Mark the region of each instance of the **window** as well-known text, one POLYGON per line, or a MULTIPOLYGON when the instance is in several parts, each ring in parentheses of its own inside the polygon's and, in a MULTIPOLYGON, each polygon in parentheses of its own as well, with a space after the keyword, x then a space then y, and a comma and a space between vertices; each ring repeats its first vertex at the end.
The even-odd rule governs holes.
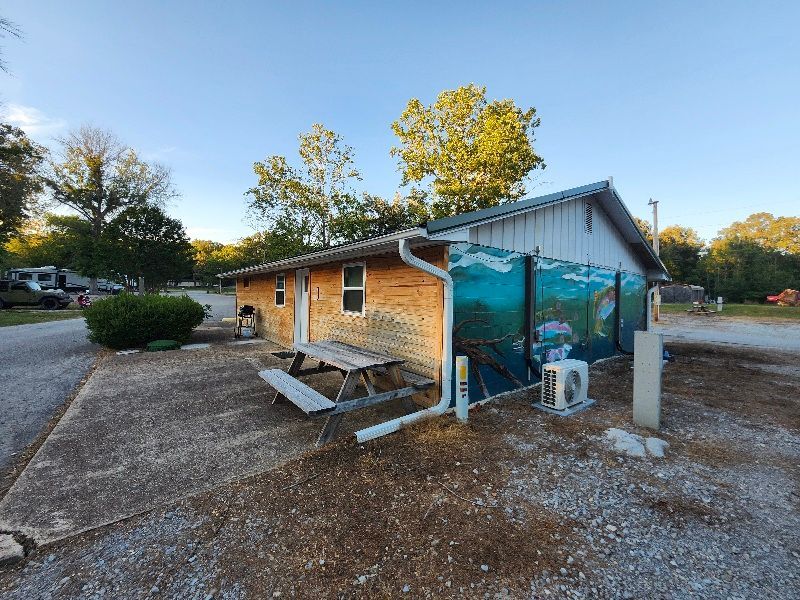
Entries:
POLYGON ((32 280, 32 274, 30 273, 25 273, 21 272, 17 274, 17 280, 22 281, 28 281, 32 280))
POLYGON ((358 264, 349 264, 343 266, 343 285, 342 310, 344 313, 364 315, 365 288, 364 284, 365 276, 365 266, 362 262, 358 264))
POLYGON ((242 283, 243 290, 244 289, 249 289, 250 287, 250 279, 249 277, 247 278, 243 278, 242 283))
POLYGON ((14 290, 28 291, 30 289, 27 283, 23 282, 21 283, 16 283, 11 286, 11 289, 14 290))
POLYGON ((40 282, 51 282, 53 281, 52 274, 38 274, 37 279, 40 282))
POLYGON ((275 305, 279 307, 285 306, 285 274, 276 274, 275 295, 275 305))

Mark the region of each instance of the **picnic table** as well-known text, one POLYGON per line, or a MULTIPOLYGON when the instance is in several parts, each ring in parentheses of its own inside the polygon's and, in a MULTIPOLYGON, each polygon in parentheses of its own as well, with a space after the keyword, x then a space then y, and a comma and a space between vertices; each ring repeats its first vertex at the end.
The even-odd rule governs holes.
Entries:
POLYGON ((384 353, 354 346, 338 341, 330 340, 310 343, 297 343, 293 345, 295 355, 287 372, 277 369, 270 369, 259 372, 260 376, 276 390, 272 404, 287 399, 310 416, 325 416, 326 420, 317 440, 317 447, 327 443, 333 436, 343 415, 350 411, 395 399, 403 398, 405 408, 409 413, 415 409, 411 396, 434 385, 434 381, 402 369, 405 360, 384 353), (343 376, 343 383, 334 401, 330 400, 298 379, 300 376, 338 370, 343 376), (375 375, 386 375, 395 388, 384 392, 378 392, 373 381, 375 375), (360 380, 363 380, 368 396, 351 398, 360 380), (301 369, 306 357, 320 361, 316 367, 301 369))

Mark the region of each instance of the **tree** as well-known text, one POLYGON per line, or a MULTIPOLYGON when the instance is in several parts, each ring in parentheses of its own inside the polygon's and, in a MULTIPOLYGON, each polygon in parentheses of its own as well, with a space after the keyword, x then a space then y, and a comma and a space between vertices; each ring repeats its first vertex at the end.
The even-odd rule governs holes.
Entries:
POLYGON ((387 201, 379 196, 363 193, 360 202, 353 202, 349 212, 342 213, 334 224, 334 229, 343 242, 351 242, 387 234, 420 225, 429 219, 429 208, 425 199, 425 195, 417 193, 406 198, 397 193, 392 201, 387 201))
POLYGON ((646 220, 639 217, 633 216, 634 222, 645 238, 652 246, 653 236, 652 225, 646 220))
POLYGON ((107 224, 101 242, 104 257, 110 261, 105 270, 113 271, 132 282, 143 276, 149 289, 153 289, 165 284, 171 280, 178 280, 190 273, 193 265, 193 251, 181 222, 169 216, 159 207, 148 204, 129 206, 107 224))
POLYGON ((174 195, 168 169, 160 165, 143 161, 137 155, 134 150, 123 145, 111 132, 89 126, 83 126, 60 140, 61 150, 60 160, 51 162, 50 169, 44 181, 55 201, 74 210, 89 223, 92 238, 97 246, 91 254, 92 259, 82 272, 91 278, 92 289, 96 290, 96 278, 104 273, 102 269, 109 266, 108 257, 99 254, 99 245, 106 223, 128 209, 151 205, 158 206, 174 195))
POLYGON ((68 268, 80 270, 85 266, 85 262, 90 259, 93 245, 89 225, 85 220, 73 215, 59 215, 48 213, 41 219, 29 220, 21 230, 4 245, 7 253, 6 261, 9 267, 34 267, 52 265, 61 268, 68 268))
POLYGON ((36 197, 43 190, 39 170, 46 153, 45 149, 31 141, 22 130, 7 124, 0 124, 0 246, 22 225, 28 216, 28 212, 36 197))
POLYGON ((304 244, 310 247, 327 248, 339 241, 333 230, 333 223, 340 213, 347 212, 354 198, 349 189, 352 182, 361 178, 354 165, 352 148, 343 143, 339 135, 320 124, 313 124, 311 131, 299 136, 299 153, 301 164, 299 168, 291 167, 284 156, 270 156, 262 162, 256 162, 253 167, 259 183, 247 192, 250 197, 249 205, 266 225, 268 230, 274 229, 279 222, 285 230, 294 230, 303 236, 304 244))
POLYGON ((698 270, 700 254, 705 244, 699 237, 695 230, 687 227, 672 225, 659 232, 660 252, 660 257, 675 282, 692 283, 697 283, 701 281, 702 277, 698 270))
MULTIPOLYGON (((4 38, 7 35, 18 38, 21 38, 21 31, 14 23, 7 19, 0 17, 0 38, 4 38)), ((8 72, 7 64, 0 57, 0 71, 8 72)))
POLYGON ((735 222, 720 231, 720 236, 729 239, 749 240, 763 247, 793 254, 800 254, 800 217, 775 217, 769 213, 762 212, 750 215, 743 222, 735 222))
POLYGON ((434 105, 425 106, 416 98, 411 99, 399 119, 391 125, 402 145, 391 149, 392 155, 398 157, 404 183, 429 181, 434 200, 432 210, 434 219, 480 209, 521 198, 526 193, 525 180, 533 170, 546 167, 544 162, 534 149, 534 129, 541 124, 534 107, 522 111, 511 99, 486 101, 486 88, 470 85, 440 92, 434 105))

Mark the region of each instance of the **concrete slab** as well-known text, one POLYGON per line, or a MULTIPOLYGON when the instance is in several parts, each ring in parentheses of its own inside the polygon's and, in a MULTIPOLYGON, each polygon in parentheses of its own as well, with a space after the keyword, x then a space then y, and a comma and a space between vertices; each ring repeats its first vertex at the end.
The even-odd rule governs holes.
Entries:
MULTIPOLYGON (((245 475, 271 469, 312 447, 320 426, 290 405, 269 405, 270 389, 256 374, 259 368, 282 367, 289 363, 275 358, 262 346, 235 348, 220 346, 213 352, 144 353, 125 356, 109 355, 100 365, 0 504, 0 530, 22 532, 41 544, 123 518, 245 475)), ((279 349, 270 343, 268 350, 279 349)))
MULTIPOLYGON (((144 353, 124 356, 107 355, 0 504, 0 531, 21 532, 41 545, 123 519, 246 476, 275 468, 312 448, 324 419, 311 419, 290 403, 269 404, 275 393, 256 373, 265 368, 288 368, 290 363, 271 354, 282 348, 264 341, 239 347, 216 343, 205 352, 144 353)), ((337 437, 351 436, 353 431, 403 414, 402 402, 394 401, 345 415, 337 437)), ((311 375, 303 380, 329 398, 335 397, 343 381, 338 371, 311 375)), ((225 328, 209 328, 197 331, 193 338, 217 341, 230 333, 225 328)), ((354 394, 365 395, 367 391, 360 384, 354 394)))
POLYGON ((24 558, 24 548, 9 534, 0 534, 0 567, 10 565, 20 561, 24 558))
POLYGON ((557 410, 551 407, 545 406, 540 402, 535 402, 532 406, 537 409, 552 414, 565 417, 570 416, 583 411, 595 404, 596 400, 588 398, 583 402, 567 408, 563 410, 557 410))
POLYGON ((208 343, 194 343, 190 344, 182 345, 180 349, 183 350, 193 350, 206 349, 212 346, 208 343))

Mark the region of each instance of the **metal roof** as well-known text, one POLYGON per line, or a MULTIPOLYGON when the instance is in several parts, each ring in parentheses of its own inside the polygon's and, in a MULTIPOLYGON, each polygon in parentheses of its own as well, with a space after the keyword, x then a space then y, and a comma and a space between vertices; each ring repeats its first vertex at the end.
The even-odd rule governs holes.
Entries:
POLYGON ((284 269, 296 268, 396 249, 396 242, 402 239, 409 239, 412 244, 416 245, 435 240, 445 243, 450 233, 467 229, 473 226, 583 196, 591 196, 599 202, 626 241, 654 274, 651 280, 670 280, 669 275, 665 267, 634 221, 610 180, 606 180, 534 198, 526 199, 472 212, 430 221, 418 228, 414 228, 298 256, 222 273, 218 277, 229 277, 278 271, 284 269))

